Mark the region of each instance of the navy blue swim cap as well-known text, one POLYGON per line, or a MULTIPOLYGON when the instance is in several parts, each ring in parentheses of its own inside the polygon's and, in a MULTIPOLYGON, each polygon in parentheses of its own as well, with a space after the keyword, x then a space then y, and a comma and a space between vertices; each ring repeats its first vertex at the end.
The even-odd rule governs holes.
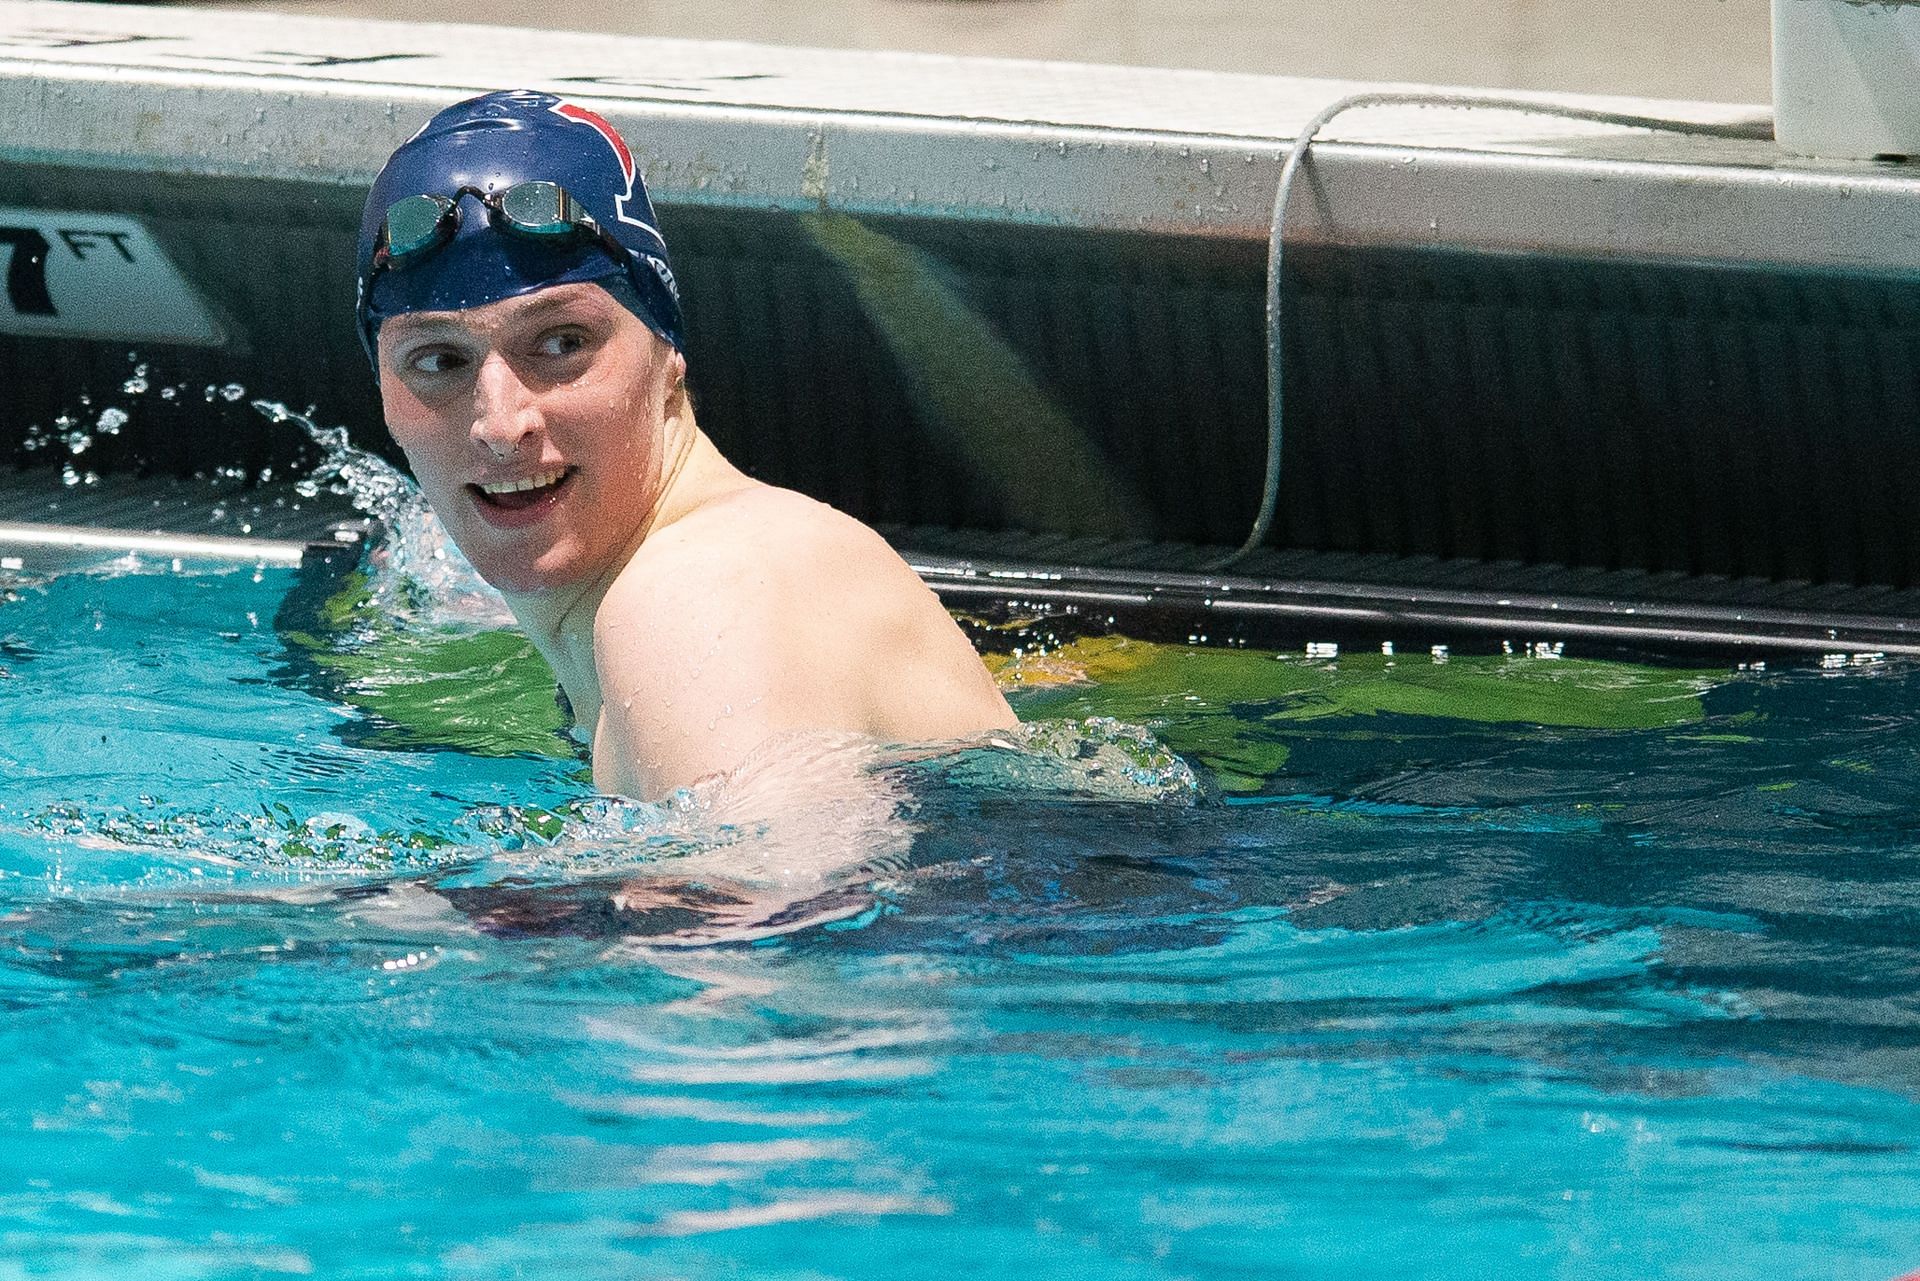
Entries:
POLYGON ((457 310, 479 306, 564 283, 603 281, 609 293, 676 349, 682 348, 682 325, 677 286, 650 201, 629 149, 614 128, 597 114, 546 93, 515 89, 468 99, 440 112, 388 159, 365 202, 358 247, 360 337, 377 369, 376 334, 385 318, 413 312, 457 310), (373 264, 382 222, 393 203, 414 195, 453 196, 463 186, 495 194, 530 180, 556 183, 634 256, 630 270, 593 236, 582 236, 557 246, 534 242, 491 226, 486 208, 471 195, 459 196, 459 226, 450 242, 404 267, 374 271, 373 264))

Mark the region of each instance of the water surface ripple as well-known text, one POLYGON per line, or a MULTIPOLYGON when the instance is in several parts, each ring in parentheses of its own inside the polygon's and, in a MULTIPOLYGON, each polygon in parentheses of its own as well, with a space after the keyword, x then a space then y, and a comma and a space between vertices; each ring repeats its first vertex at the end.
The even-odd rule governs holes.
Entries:
POLYGON ((776 813, 720 788, 654 807, 600 801, 508 637, 382 631, 338 614, 327 634, 291 573, 121 570, 14 587, 0 629, 0 1276, 1005 1278, 1474 1277, 1854 1278, 1887 1281, 1920 1263, 1920 670, 1904 665, 1588 682, 1511 720, 1499 681, 1533 701, 1546 657, 1465 666, 1443 712, 1396 705, 1386 668, 1239 654, 1231 695, 1164 692, 1138 654, 1086 684, 1015 689, 1039 731, 942 759, 864 758, 865 801, 847 802, 839 747, 761 763, 790 784, 776 813), (518 710, 476 726, 450 686, 482 677, 515 685, 518 710), (829 824, 789 818, 807 796, 835 798, 829 824))

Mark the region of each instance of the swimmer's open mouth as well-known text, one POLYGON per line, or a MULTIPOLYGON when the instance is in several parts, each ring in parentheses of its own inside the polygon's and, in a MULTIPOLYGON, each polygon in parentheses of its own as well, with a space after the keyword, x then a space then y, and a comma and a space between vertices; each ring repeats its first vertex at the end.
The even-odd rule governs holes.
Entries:
POLYGON ((512 511, 525 509, 551 499, 570 478, 575 469, 571 467, 563 467, 518 480, 467 485, 468 489, 482 505, 500 510, 512 511))

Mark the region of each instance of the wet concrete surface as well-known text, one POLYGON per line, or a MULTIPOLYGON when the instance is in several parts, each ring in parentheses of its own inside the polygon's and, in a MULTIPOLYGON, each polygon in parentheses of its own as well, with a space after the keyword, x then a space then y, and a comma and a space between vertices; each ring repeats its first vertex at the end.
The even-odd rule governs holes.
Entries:
POLYGON ((1770 100, 1770 0, 641 0, 578 0, 566 5, 537 5, 521 0, 416 0, 402 12, 373 0, 228 0, 237 7, 315 14, 553 27, 672 37, 1197 68, 1262 73, 1765 103, 1770 100))

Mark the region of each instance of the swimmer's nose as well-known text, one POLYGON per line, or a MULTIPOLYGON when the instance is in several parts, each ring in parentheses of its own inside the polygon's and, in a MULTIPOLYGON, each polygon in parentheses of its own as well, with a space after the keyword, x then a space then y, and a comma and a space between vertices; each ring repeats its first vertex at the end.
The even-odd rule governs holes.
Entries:
POLYGON ((489 353, 482 361, 475 380, 471 438, 497 459, 508 459, 521 452, 528 438, 540 430, 542 420, 536 400, 507 360, 496 353, 489 353))

